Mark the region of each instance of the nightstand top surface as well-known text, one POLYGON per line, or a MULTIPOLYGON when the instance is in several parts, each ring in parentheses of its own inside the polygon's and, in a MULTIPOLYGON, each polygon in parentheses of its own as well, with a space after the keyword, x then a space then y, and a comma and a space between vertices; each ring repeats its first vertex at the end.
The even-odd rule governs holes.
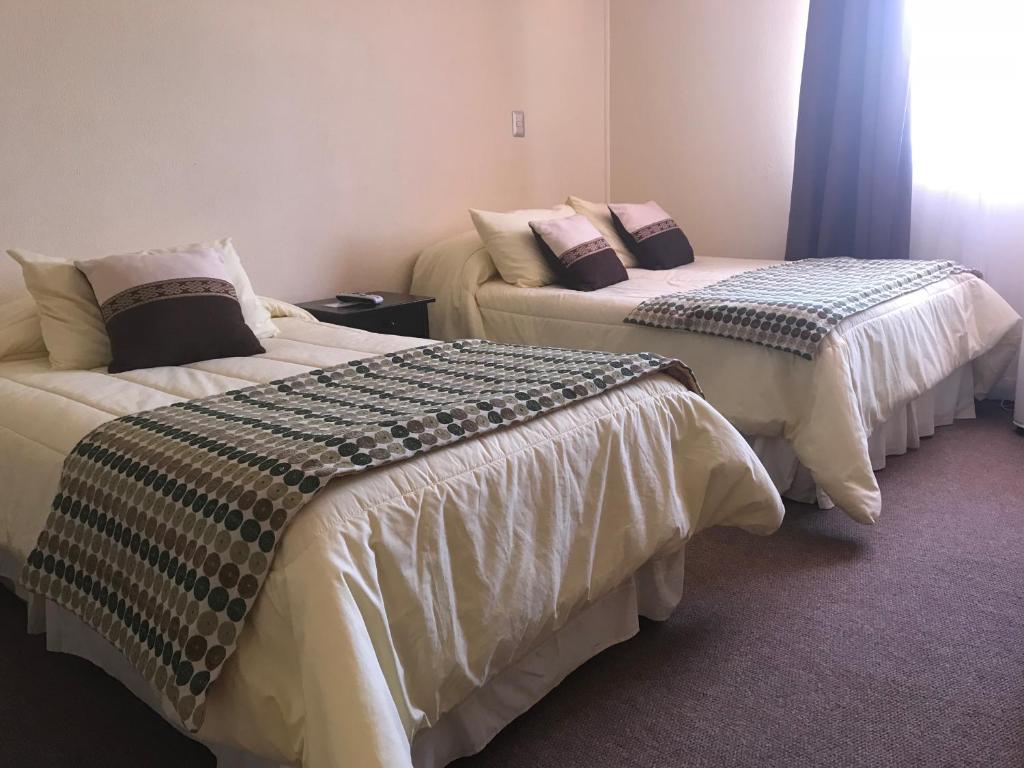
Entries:
POLYGON ((383 303, 375 305, 354 305, 343 307, 332 307, 328 305, 339 301, 334 297, 302 303, 296 306, 311 312, 341 316, 350 316, 381 311, 396 307, 418 304, 427 304, 436 301, 433 297, 420 296, 408 294, 379 291, 365 291, 369 293, 376 293, 383 297, 383 303))

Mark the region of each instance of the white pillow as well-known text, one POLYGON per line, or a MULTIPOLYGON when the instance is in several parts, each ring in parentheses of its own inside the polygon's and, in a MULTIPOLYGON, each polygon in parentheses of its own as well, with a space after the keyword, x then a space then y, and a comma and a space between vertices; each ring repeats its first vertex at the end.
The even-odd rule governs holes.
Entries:
POLYGON ((632 268, 639 266, 637 260, 616 230, 607 204, 591 202, 570 195, 565 202, 577 212, 586 217, 610 245, 625 267, 632 268))
MULTIPOLYGON (((112 359, 110 344, 95 295, 88 281, 71 261, 18 250, 9 250, 8 254, 21 265, 26 286, 38 306, 42 333, 50 358, 51 367, 58 369, 88 369, 107 366, 112 359)), ((276 335, 278 330, 255 293, 229 237, 217 241, 137 252, 141 255, 177 253, 199 249, 215 249, 220 256, 238 297, 244 320, 258 338, 266 338, 276 335)))
POLYGON ((294 318, 309 322, 316 323, 320 322, 309 312, 299 307, 275 298, 260 296, 259 299, 262 305, 268 312, 271 318, 294 318))
POLYGON ((88 369, 106 366, 111 360, 110 345, 96 299, 89 282, 71 261, 23 251, 9 250, 8 254, 21 266, 25 284, 38 308, 42 336, 49 354, 51 367, 55 369, 88 369))
POLYGON ((26 295, 0 304, 0 360, 19 360, 46 356, 47 352, 42 335, 39 313, 34 301, 30 295, 26 295))
POLYGON ((477 231, 502 278, 508 283, 522 287, 539 287, 556 282, 557 277, 545 260, 538 246, 529 222, 572 216, 575 212, 569 205, 559 205, 552 209, 532 209, 501 213, 470 209, 470 214, 477 231))

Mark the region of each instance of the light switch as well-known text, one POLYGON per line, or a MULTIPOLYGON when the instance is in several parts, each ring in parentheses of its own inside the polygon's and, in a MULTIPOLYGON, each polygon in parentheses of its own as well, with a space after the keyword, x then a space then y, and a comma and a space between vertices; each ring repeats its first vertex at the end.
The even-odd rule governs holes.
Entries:
POLYGON ((512 133, 513 137, 525 137, 525 116, 523 111, 517 110, 512 112, 512 133))

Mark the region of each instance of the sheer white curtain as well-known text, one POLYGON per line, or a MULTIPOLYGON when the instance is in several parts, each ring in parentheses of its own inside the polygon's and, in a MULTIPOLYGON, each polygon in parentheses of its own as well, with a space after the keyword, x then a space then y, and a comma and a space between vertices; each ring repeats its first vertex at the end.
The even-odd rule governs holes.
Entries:
POLYGON ((1024 313, 1024 47, 1021 36, 1024 29, 1024 2, 1020 0, 909 0, 907 9, 911 41, 911 112, 914 195, 912 226, 912 254, 919 258, 952 258, 980 268, 989 280, 1019 312, 1024 313))
POLYGON ((1024 0, 907 0, 906 12, 911 41, 911 116, 913 163, 913 195, 911 229, 911 258, 952 259, 982 269, 986 279, 1018 312, 1024 314, 1024 46, 1021 41, 1024 28, 1024 0))

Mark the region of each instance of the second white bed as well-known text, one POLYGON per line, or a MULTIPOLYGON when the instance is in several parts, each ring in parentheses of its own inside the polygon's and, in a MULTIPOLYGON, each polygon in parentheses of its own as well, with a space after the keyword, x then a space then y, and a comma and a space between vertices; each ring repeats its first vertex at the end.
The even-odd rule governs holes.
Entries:
MULTIPOLYGON (((431 330, 437 338, 482 337, 496 341, 618 351, 649 351, 680 358, 695 371, 710 402, 755 444, 780 490, 800 499, 835 503, 860 522, 873 523, 881 514, 882 502, 873 470, 885 459, 886 437, 895 438, 895 450, 907 448, 906 414, 920 397, 951 415, 973 415, 972 395, 984 395, 1009 368, 1020 346, 1021 318, 994 290, 974 275, 960 274, 848 318, 826 340, 814 362, 745 342, 704 335, 624 324, 623 318, 644 299, 705 286, 739 273, 777 262, 700 257, 691 265, 664 271, 628 269, 630 280, 588 294, 558 287, 520 288, 502 282, 475 231, 426 249, 416 264, 412 291, 438 297, 431 309, 431 330)), ((913 444, 915 424, 910 424, 909 444, 913 444)))

